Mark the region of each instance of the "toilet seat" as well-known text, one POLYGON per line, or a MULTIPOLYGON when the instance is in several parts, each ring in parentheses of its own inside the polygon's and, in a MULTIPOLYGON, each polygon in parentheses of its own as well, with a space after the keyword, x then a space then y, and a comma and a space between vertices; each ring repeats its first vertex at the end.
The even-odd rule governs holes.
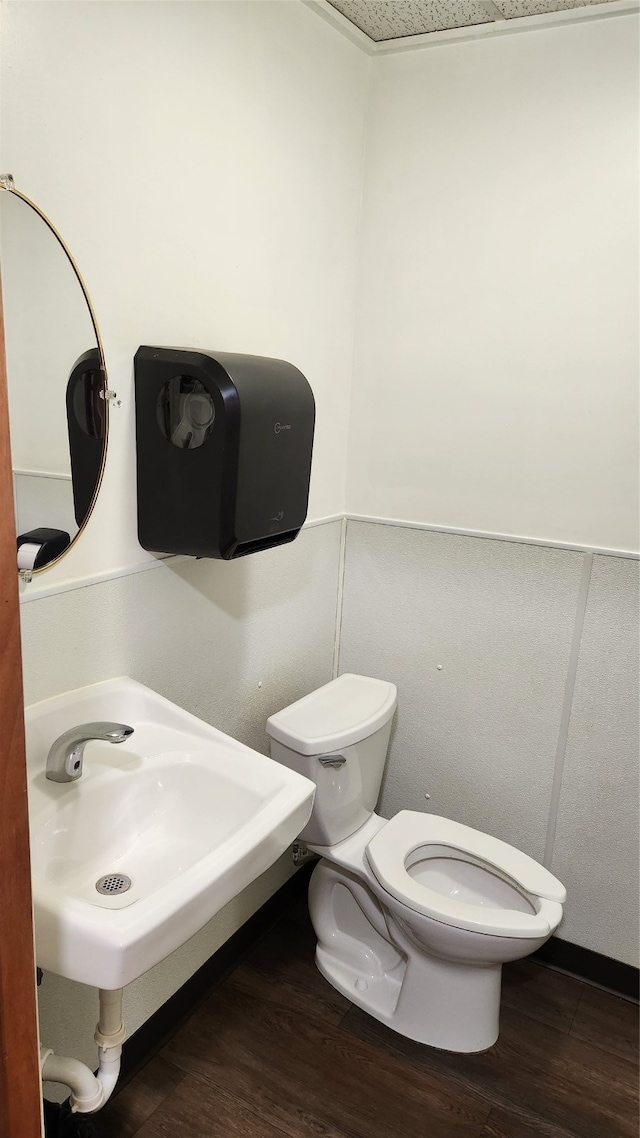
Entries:
POLYGON ((504 842, 453 820, 413 811, 401 811, 382 827, 366 846, 366 857, 372 873, 385 891, 411 909, 444 924, 496 936, 530 938, 546 936, 555 924, 556 905, 562 905, 566 899, 566 890, 551 873, 529 856, 504 842), (516 889, 539 902, 536 913, 523 913, 514 909, 485 907, 455 900, 414 880, 406 870, 406 862, 417 849, 431 845, 450 848, 452 858, 457 854, 469 855, 491 871, 497 870, 516 889))

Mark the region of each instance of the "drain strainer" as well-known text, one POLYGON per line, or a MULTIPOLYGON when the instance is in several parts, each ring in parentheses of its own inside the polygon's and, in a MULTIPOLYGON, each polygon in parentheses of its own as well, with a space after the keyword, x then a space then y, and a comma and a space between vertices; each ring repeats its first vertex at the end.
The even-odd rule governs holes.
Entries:
POLYGON ((98 879, 95 888, 100 894, 107 895, 117 895, 125 892, 130 889, 132 882, 130 877, 124 874, 113 873, 105 875, 98 879))

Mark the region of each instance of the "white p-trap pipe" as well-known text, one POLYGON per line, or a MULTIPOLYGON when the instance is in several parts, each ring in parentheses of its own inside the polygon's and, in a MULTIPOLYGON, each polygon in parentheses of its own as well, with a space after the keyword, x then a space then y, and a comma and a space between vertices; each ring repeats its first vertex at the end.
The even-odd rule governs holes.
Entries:
POLYGON ((57 1056, 49 1049, 41 1049, 41 1071, 43 1080, 62 1083, 71 1089, 70 1100, 72 1111, 80 1113, 94 1113, 107 1102, 116 1084, 120 1070, 122 1046, 126 1033, 122 1018, 122 989, 112 991, 99 990, 100 1014, 94 1037, 98 1046, 98 1071, 96 1075, 84 1064, 75 1059, 57 1056))

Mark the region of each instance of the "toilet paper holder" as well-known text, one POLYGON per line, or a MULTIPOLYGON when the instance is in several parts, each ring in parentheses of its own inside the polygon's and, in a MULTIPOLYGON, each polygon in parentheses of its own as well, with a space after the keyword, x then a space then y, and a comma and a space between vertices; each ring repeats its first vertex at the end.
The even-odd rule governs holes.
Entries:
POLYGON ((70 534, 63 530, 46 527, 39 527, 17 536, 17 549, 18 569, 23 580, 27 581, 31 580, 31 572, 42 568, 62 555, 71 542, 70 534))

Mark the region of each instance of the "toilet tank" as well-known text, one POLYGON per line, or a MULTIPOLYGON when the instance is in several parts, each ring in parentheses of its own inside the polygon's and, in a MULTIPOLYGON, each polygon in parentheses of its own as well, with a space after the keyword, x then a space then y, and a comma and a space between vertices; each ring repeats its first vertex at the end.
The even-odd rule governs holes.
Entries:
POLYGON ((381 786, 392 722, 397 700, 396 687, 392 683, 353 674, 344 674, 270 717, 266 728, 271 740, 271 757, 304 775, 317 785, 311 819, 299 836, 311 845, 333 846, 358 830, 374 812, 381 786), (320 760, 333 758, 340 765, 334 766, 320 760))

